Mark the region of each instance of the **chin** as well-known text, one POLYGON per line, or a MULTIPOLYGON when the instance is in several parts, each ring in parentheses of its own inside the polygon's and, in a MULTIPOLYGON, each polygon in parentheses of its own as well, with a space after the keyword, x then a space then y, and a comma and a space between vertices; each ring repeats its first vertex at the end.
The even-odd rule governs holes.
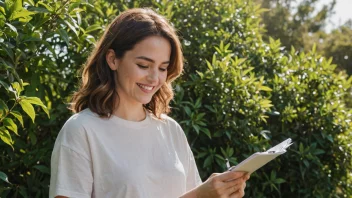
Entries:
POLYGON ((140 102, 144 105, 145 105, 151 102, 151 99, 146 99, 148 100, 140 100, 140 102))

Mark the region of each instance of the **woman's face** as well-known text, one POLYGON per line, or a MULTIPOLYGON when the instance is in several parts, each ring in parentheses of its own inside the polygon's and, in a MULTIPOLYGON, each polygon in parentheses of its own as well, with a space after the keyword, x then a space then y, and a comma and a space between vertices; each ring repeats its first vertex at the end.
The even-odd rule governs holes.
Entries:
POLYGON ((150 36, 136 44, 132 50, 126 51, 123 57, 118 59, 117 74, 117 90, 120 100, 124 104, 129 103, 134 104, 132 103, 146 104, 150 102, 153 96, 165 82, 167 77, 167 68, 170 62, 171 48, 169 41, 162 37, 158 36, 150 36))

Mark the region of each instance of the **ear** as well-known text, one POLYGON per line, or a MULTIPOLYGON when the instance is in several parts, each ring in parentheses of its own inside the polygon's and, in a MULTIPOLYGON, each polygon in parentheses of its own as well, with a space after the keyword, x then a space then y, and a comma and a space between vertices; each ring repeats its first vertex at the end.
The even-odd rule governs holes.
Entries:
POLYGON ((117 70, 118 68, 119 62, 117 58, 116 57, 114 50, 110 49, 109 48, 106 54, 106 57, 105 57, 108 64, 111 70, 117 70))

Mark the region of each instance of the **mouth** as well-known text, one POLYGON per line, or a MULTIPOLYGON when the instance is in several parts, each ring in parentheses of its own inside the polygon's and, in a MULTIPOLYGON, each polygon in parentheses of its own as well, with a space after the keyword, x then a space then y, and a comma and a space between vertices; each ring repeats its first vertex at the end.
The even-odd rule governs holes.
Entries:
POLYGON ((137 83, 137 84, 142 90, 149 91, 153 90, 154 86, 150 86, 137 83))

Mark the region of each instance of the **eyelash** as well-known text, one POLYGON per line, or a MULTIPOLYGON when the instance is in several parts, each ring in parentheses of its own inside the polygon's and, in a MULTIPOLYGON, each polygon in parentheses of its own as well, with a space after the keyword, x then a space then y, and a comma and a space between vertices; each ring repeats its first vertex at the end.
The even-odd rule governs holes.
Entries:
MULTIPOLYGON (((138 64, 136 65, 142 69, 147 69, 148 67, 149 66, 145 66, 143 65, 138 64)), ((167 71, 167 69, 165 68, 159 68, 159 70, 163 72, 167 71)))

